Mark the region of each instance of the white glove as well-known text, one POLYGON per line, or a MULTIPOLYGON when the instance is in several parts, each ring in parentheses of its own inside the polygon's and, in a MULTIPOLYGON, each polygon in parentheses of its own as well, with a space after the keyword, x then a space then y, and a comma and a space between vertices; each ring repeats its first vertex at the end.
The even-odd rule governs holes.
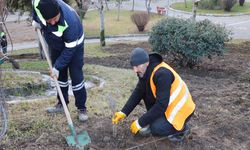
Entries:
POLYGON ((32 26, 36 29, 41 29, 41 25, 40 24, 33 20, 32 22, 32 26))
POLYGON ((59 76, 59 70, 58 70, 54 67, 53 66, 52 72, 52 76, 56 76, 57 79, 59 76))

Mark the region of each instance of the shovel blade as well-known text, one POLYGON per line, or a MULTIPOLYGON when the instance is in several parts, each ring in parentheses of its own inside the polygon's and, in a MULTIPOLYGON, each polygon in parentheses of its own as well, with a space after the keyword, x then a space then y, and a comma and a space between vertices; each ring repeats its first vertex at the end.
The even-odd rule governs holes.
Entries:
POLYGON ((66 138, 67 143, 69 146, 76 147, 80 149, 84 149, 85 148, 83 147, 91 142, 91 140, 87 132, 88 131, 85 131, 81 132, 82 133, 76 135, 76 137, 73 135, 67 135, 66 138))

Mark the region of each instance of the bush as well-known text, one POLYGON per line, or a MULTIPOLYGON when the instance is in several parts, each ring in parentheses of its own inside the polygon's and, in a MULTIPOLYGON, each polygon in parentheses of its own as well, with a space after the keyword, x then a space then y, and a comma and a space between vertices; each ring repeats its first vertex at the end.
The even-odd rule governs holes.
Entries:
POLYGON ((131 17, 132 22, 135 24, 140 32, 144 31, 145 27, 149 21, 149 17, 148 13, 142 12, 139 12, 132 14, 131 17))
POLYGON ((208 19, 200 22, 196 22, 191 20, 187 20, 175 18, 170 18, 168 19, 164 19, 157 23, 152 29, 150 33, 149 42, 152 46, 152 50, 164 54, 168 54, 168 58, 169 58, 178 63, 182 66, 186 66, 191 68, 196 65, 201 63, 201 57, 207 57, 211 59, 213 55, 222 55, 225 50, 224 46, 225 42, 230 40, 231 32, 225 29, 225 27, 211 23, 208 19))
POLYGON ((239 5, 242 6, 244 5, 245 0, 239 0, 239 5))
POLYGON ((236 4, 237 0, 223 0, 223 6, 224 10, 230 12, 232 7, 236 4))
POLYGON ((221 4, 221 0, 201 0, 198 5, 198 8, 203 9, 222 9, 221 4))

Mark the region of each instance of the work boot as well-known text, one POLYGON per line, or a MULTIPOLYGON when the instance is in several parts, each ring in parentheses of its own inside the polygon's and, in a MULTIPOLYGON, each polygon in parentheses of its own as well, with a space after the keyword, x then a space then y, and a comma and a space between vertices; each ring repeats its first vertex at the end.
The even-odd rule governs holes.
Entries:
POLYGON ((182 142, 184 140, 185 136, 187 136, 190 132, 190 130, 188 126, 186 126, 184 130, 174 134, 168 136, 168 139, 171 141, 178 142, 182 142))
POLYGON ((82 110, 81 108, 79 111, 78 109, 78 116, 79 120, 83 122, 88 120, 87 112, 86 109, 82 110))
POLYGON ((151 130, 149 126, 147 126, 143 128, 139 131, 139 135, 146 137, 147 136, 151 135, 151 130))
POLYGON ((54 106, 52 107, 49 107, 46 109, 47 113, 63 113, 64 111, 62 104, 59 103, 54 106))

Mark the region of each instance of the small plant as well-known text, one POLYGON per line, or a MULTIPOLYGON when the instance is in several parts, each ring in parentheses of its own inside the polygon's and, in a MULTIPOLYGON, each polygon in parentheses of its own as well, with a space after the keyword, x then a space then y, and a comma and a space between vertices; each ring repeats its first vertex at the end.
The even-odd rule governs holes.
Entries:
POLYGON ((136 25, 139 31, 139 32, 143 32, 146 26, 149 21, 149 15, 147 13, 143 12, 138 12, 133 14, 132 13, 131 18, 132 22, 136 25))
POLYGON ((201 63, 203 57, 207 57, 211 59, 215 55, 222 55, 225 50, 225 42, 229 41, 230 39, 231 32, 224 27, 219 25, 213 24, 210 20, 205 20, 198 22, 193 21, 189 19, 189 20, 180 19, 176 18, 167 18, 169 19, 164 19, 157 23, 152 29, 150 35, 149 42, 152 46, 152 50, 163 54, 167 54, 169 58, 173 61, 177 62, 181 66, 186 66, 191 68, 200 63, 201 63))

